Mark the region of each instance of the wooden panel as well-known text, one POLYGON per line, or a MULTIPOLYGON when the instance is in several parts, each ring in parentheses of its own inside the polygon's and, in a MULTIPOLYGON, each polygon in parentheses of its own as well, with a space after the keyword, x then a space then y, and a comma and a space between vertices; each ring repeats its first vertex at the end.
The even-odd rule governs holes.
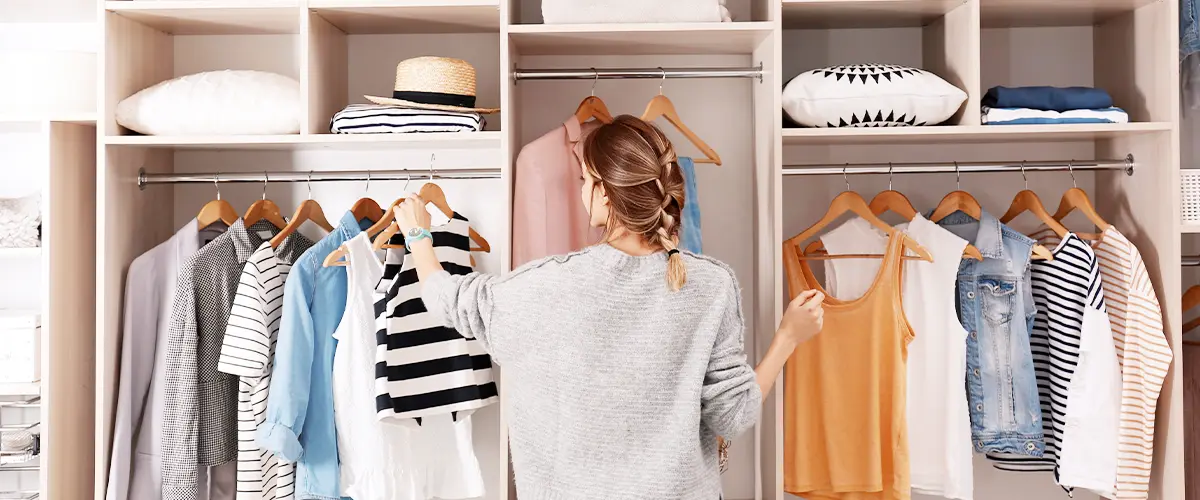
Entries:
POLYGON ((1107 90, 1117 105, 1126 110, 1133 121, 1158 121, 1178 123, 1178 83, 1177 38, 1168 34, 1177 32, 1176 11, 1169 6, 1175 2, 1162 1, 1109 21, 1093 30, 1093 60, 1095 75, 1095 86, 1107 90))
POLYGON ((879 28, 925 26, 931 24, 964 3, 959 0, 783 0, 783 29, 844 28, 879 28))
POLYGON ((74 500, 89 497, 93 493, 95 426, 95 343, 96 265, 95 186, 96 132, 93 126, 54 123, 49 125, 49 185, 43 237, 49 257, 47 290, 42 319, 44 341, 42 345, 48 362, 43 369, 43 452, 45 457, 42 475, 44 497, 53 500, 74 500))
POLYGON ((979 10, 978 0, 971 0, 962 3, 959 7, 949 12, 923 30, 923 55, 924 69, 934 72, 951 84, 967 92, 969 98, 947 123, 966 125, 980 125, 980 53, 979 10))
MULTIPOLYGON (((503 111, 500 116, 501 126, 501 148, 503 161, 502 180, 504 192, 504 206, 509 215, 504 230, 504 243, 500 248, 501 273, 508 273, 512 268, 512 221, 514 193, 514 166, 522 144, 517 123, 519 116, 519 93, 511 73, 519 57, 516 46, 505 34, 508 26, 501 26, 501 43, 499 47, 500 67, 500 106, 503 111)), ((502 402, 506 395, 507 382, 503 367, 497 365, 500 396, 502 400, 499 422, 500 449, 504 458, 502 484, 496 485, 500 500, 517 499, 516 488, 511 461, 509 420, 510 416, 502 402)), ((511 14, 506 11, 511 8, 505 1, 501 9, 501 18, 508 18, 511 14)))
POLYGON ((302 57, 302 61, 307 61, 307 69, 302 86, 307 96, 306 101, 308 107, 306 133, 311 134, 319 134, 328 133, 330 121, 335 113, 345 107, 348 97, 348 52, 347 37, 345 33, 318 15, 310 13, 308 17, 307 43, 302 43, 301 47, 307 47, 306 55, 302 57))
POLYGON ((252 1, 230 0, 111 0, 104 3, 106 9, 121 16, 163 32, 180 35, 224 34, 279 34, 299 32, 299 2, 295 0, 256 0, 252 1))
POLYGON ((173 69, 173 44, 169 35, 112 13, 106 15, 104 55, 103 108, 99 114, 100 126, 105 135, 119 135, 124 129, 116 124, 114 117, 115 107, 119 101, 147 87, 171 78, 173 69))
POLYGON ((516 42, 522 55, 627 55, 650 54, 749 54, 772 33, 772 24, 764 22, 735 22, 731 23, 623 24, 608 24, 514 25, 510 27, 511 39, 516 42))
POLYGON ((500 8, 497 0, 445 0, 439 1, 411 0, 365 1, 359 0, 314 0, 309 3, 310 8, 343 31, 350 34, 369 34, 497 32, 499 28, 500 8))
POLYGON ((1002 27, 1078 26, 1088 26, 1101 24, 1110 19, 1124 15, 1145 6, 1156 3, 1156 0, 1076 0, 1056 1, 1034 0, 980 0, 982 21, 983 26, 987 28, 1002 27))
MULTIPOLYGON (((432 134, 334 134, 322 133, 319 128, 308 135, 251 135, 229 136, 109 136, 104 139, 108 147, 126 147, 189 150, 344 150, 348 151, 429 148, 480 149, 499 149, 501 141, 500 131, 488 131, 432 134)), ((345 104, 339 104, 333 112, 333 105, 324 108, 329 114, 323 118, 324 127, 328 127, 329 118, 345 104)), ((309 125, 323 123, 313 118, 309 125)), ((324 113, 312 112, 318 116, 324 113)))
POLYGON ((783 143, 791 145, 909 144, 940 144, 1018 142, 1051 142, 1106 139, 1159 133, 1171 130, 1172 125, 1169 121, 1148 123, 1104 124, 1002 125, 985 126, 980 125, 871 128, 783 128, 783 143))
POLYGON ((149 189, 142 191, 136 187, 139 167, 151 173, 164 173, 171 171, 172 155, 171 150, 153 150, 129 148, 107 148, 103 153, 103 162, 99 167, 97 194, 97 214, 94 222, 99 228, 96 235, 96 263, 100 277, 97 285, 95 334, 96 338, 96 439, 97 471, 96 498, 103 498, 108 474, 108 462, 112 445, 112 431, 118 382, 125 275, 129 265, 135 258, 172 235, 171 219, 163 214, 163 207, 173 207, 173 189, 149 189))

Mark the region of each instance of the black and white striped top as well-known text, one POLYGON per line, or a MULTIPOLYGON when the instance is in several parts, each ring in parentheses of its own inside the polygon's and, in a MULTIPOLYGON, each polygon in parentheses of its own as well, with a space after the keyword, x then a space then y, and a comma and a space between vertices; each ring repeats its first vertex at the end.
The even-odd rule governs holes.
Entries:
POLYGON ((450 132, 471 132, 483 130, 485 123, 483 116, 478 113, 405 108, 370 104, 351 104, 334 115, 331 121, 331 132, 341 134, 399 133, 450 132))
POLYGON ((269 241, 264 241, 252 254, 243 269, 221 348, 217 370, 239 377, 237 424, 237 500, 278 500, 294 498, 294 464, 260 448, 255 441, 255 434, 266 418, 267 398, 284 297, 284 284, 291 267, 277 258, 269 241))
MULTIPOLYGON (((392 418, 410 419, 419 426, 421 417, 451 413, 457 418, 499 400, 491 369, 491 360, 477 340, 466 338, 454 329, 444 326, 443 319, 425 309, 413 259, 406 259, 397 251, 389 250, 385 259, 385 271, 377 291, 375 309, 377 323, 376 380, 376 407, 379 419, 392 418)), ((446 224, 431 229, 434 248, 443 268, 454 276, 471 273, 469 223, 465 217, 455 213, 446 224)), ((403 243, 403 237, 397 234, 392 242, 403 243)))
POLYGON ((1098 263, 1091 247, 1076 235, 1068 232, 1053 251, 1053 260, 1034 260, 1031 264, 1031 282, 1036 311, 1030 342, 1041 407, 1045 440, 1045 452, 1041 458, 1006 454, 988 454, 988 458, 994 460, 996 468, 1009 471, 1055 471, 1057 480, 1058 461, 1066 426, 1068 397, 1079 358, 1086 309, 1104 312, 1103 296, 1098 263))

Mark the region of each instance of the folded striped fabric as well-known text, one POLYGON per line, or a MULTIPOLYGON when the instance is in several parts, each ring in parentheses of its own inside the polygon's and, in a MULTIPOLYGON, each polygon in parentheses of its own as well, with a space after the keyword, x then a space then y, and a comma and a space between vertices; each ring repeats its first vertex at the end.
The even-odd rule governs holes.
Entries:
POLYGON ((452 132, 470 132, 482 130, 486 122, 480 113, 417 109, 369 104, 351 104, 334 115, 331 121, 331 132, 343 134, 397 133, 452 132))
POLYGON ((1053 111, 1022 108, 994 108, 982 106, 982 123, 986 125, 1040 124, 1098 123, 1129 123, 1128 114, 1121 109, 1116 107, 1097 109, 1083 109, 1064 111, 1053 111))

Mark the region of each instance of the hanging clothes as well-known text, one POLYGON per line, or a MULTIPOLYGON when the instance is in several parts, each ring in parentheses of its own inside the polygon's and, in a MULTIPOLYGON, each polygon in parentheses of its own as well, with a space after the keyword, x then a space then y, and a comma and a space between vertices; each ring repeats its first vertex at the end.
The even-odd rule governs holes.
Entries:
MULTIPOLYGON (((879 272, 866 294, 855 300, 841 300, 826 293, 823 333, 798 347, 785 365, 784 439, 784 490, 809 499, 833 499, 844 498, 889 500, 910 498, 909 461, 905 414, 906 392, 906 349, 914 334, 902 310, 900 277, 903 236, 895 234, 888 241, 879 272)), ((805 261, 800 261, 794 245, 784 244, 784 261, 791 298, 808 289, 822 290, 805 261)))
MULTIPOLYGON (((915 260, 905 261, 903 272, 903 311, 914 333, 914 340, 908 345, 906 407, 911 484, 914 492, 954 499, 971 500, 973 492, 973 476, 971 430, 964 374, 967 368, 965 346, 967 335, 954 310, 956 276, 966 241, 917 214, 911 222, 895 226, 932 253, 933 262, 915 260)), ((848 300, 863 296, 874 283, 882 262, 877 259, 833 259, 825 261, 825 286, 832 295, 848 300)), ((830 254, 879 254, 886 250, 889 237, 862 218, 853 218, 822 236, 821 241, 830 254)))
POLYGON ((573 115, 560 126, 524 146, 518 155, 513 172, 512 265, 514 269, 525 263, 552 255, 565 254, 599 242, 603 233, 600 229, 591 227, 589 215, 581 200, 583 182, 581 170, 583 138, 600 125, 594 120, 581 125, 573 115))
MULTIPOLYGON (((498 393, 492 374, 490 358, 476 339, 467 339, 453 329, 441 325, 439 319, 428 311, 420 298, 420 286, 414 262, 405 258, 400 269, 391 280, 384 299, 376 303, 379 348, 376 361, 376 408, 380 419, 398 419, 403 423, 421 425, 420 417, 453 413, 456 418, 468 416, 475 410, 498 401, 498 393)), ((456 212, 447 223, 430 229, 435 252, 444 269, 456 276, 471 273, 469 221, 456 212)))
POLYGON ((1038 382, 1045 439, 1045 452, 1041 458, 1009 457, 999 454, 989 454, 998 469, 1016 471, 1054 471, 1058 483, 1066 488, 1081 487, 1110 495, 1116 480, 1117 440, 1120 381, 1120 374, 1105 305, 1098 264, 1090 246, 1072 232, 1060 240, 1052 230, 1047 229, 1034 234, 1039 244, 1052 247, 1053 259, 1031 262, 1031 281, 1037 310, 1031 340, 1035 372, 1038 382))
MULTIPOLYGON (((167 240, 141 255, 130 264, 126 279, 122 343, 116 412, 114 416, 113 443, 105 500, 154 500, 162 497, 160 457, 165 390, 168 323, 176 289, 176 277, 182 264, 205 244, 225 230, 223 225, 199 231, 197 219, 192 219, 167 240)), ((230 483, 225 490, 232 491, 234 486, 230 483)))
POLYGON ((1163 328, 1162 309, 1139 250, 1111 224, 1093 246, 1103 277, 1102 281, 1115 349, 1121 368, 1120 420, 1116 490, 1114 498, 1121 500, 1146 500, 1149 492, 1150 471, 1152 466, 1156 404, 1172 361, 1172 353, 1163 328))
POLYGON ((679 248, 683 250, 698 254, 702 253, 702 237, 700 212, 695 167, 692 158, 686 157, 679 157, 678 164, 684 177, 685 191, 685 202, 682 208, 680 233, 679 238, 679 248))
POLYGON ((294 498, 294 464, 260 448, 255 439, 255 435, 264 422, 284 292, 283 286, 291 267, 277 259, 269 241, 264 241, 254 252, 245 266, 237 289, 228 324, 222 343, 218 365, 218 371, 239 377, 237 432, 238 449, 237 500, 288 500, 294 498))
POLYGON ((347 269, 340 266, 325 267, 322 262, 333 251, 371 225, 370 221, 358 221, 349 210, 341 218, 337 228, 315 244, 297 260, 286 279, 283 308, 267 403, 266 420, 259 428, 256 440, 263 448, 287 460, 296 462, 296 493, 299 498, 335 498, 340 495, 337 444, 335 430, 332 376, 335 345, 333 334, 346 311, 347 269))
POLYGON ((1029 342, 1030 326, 1035 312, 1029 274, 1030 253, 1034 243, 1032 239, 1004 225, 990 213, 982 210, 978 220, 959 210, 938 221, 938 225, 965 239, 979 250, 985 260, 961 259, 956 286, 956 306, 962 326, 967 330, 967 391, 975 453, 998 452, 1040 457, 1044 450, 1043 424, 1029 342))
MULTIPOLYGON (((164 433, 162 445, 163 500, 193 500, 197 498, 198 467, 224 464, 236 458, 236 439, 237 378, 217 370, 220 348, 243 267, 255 248, 278 233, 279 229, 264 219, 247 228, 240 219, 224 233, 202 248, 185 263, 178 275, 168 337, 167 403, 164 413, 164 433)), ((292 234, 274 251, 281 261, 291 263, 313 243, 300 234, 292 234)))

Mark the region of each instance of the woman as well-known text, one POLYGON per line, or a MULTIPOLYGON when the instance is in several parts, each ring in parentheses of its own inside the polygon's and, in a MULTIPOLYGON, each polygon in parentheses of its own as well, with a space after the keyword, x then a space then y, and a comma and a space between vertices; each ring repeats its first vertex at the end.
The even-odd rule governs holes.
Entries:
POLYGON ((477 338, 504 371, 506 409, 517 489, 521 500, 566 499, 692 499, 717 500, 720 494, 716 436, 735 437, 758 422, 762 402, 794 348, 821 330, 821 297, 810 291, 791 302, 763 362, 754 370, 746 362, 741 294, 731 268, 713 259, 676 250, 680 216, 684 201, 684 183, 671 143, 656 127, 632 116, 622 116, 592 132, 585 141, 582 198, 593 226, 605 228, 604 242, 564 256, 544 258, 501 277, 478 273, 454 277, 442 270, 428 233, 430 217, 423 200, 413 197, 397 209, 397 220, 416 265, 426 306, 465 336, 477 338))

